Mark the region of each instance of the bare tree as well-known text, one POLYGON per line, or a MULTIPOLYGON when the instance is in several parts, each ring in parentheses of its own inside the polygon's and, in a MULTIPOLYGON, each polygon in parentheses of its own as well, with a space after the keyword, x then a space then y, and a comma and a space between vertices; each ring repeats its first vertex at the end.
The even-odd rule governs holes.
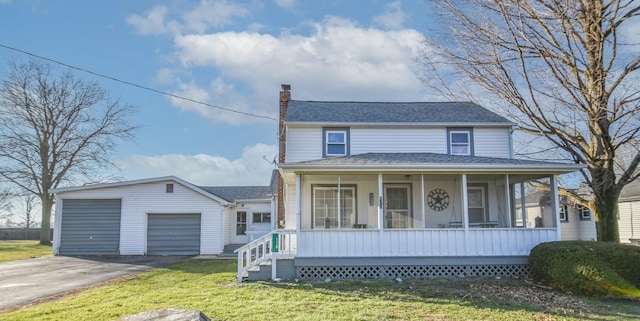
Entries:
POLYGON ((12 63, 11 68, 0 89, 0 176, 24 190, 39 197, 42 210, 40 244, 51 244, 50 221, 54 197, 49 190, 72 180, 93 179, 106 168, 113 166, 109 158, 119 139, 131 138, 134 127, 129 124, 129 118, 132 108, 117 101, 110 99, 106 92, 96 83, 77 79, 69 71, 57 75, 49 65, 33 61, 23 64, 12 63))
POLYGON ((21 197, 21 204, 14 207, 14 217, 18 217, 19 221, 18 225, 26 229, 27 233, 30 228, 35 227, 38 221, 35 216, 34 218, 33 211, 37 203, 37 196, 33 194, 27 194, 21 197))
POLYGON ((11 200, 12 194, 9 190, 0 186, 0 219, 6 219, 10 217, 11 216, 11 212, 10 211, 12 208, 11 200))
POLYGON ((637 22, 640 11, 640 2, 631 0, 460 0, 438 0, 436 9, 449 29, 448 37, 426 40, 438 49, 440 60, 433 56, 423 57, 428 74, 426 84, 458 97, 470 93, 455 85, 469 81, 481 88, 482 95, 489 96, 505 108, 506 114, 519 125, 519 129, 527 134, 543 137, 547 143, 566 159, 586 165, 582 173, 583 179, 592 190, 592 199, 584 199, 572 194, 579 203, 590 207, 595 214, 599 241, 618 242, 617 202, 621 189, 640 175, 637 170, 640 159, 637 142, 640 124, 640 47, 624 32, 631 30, 631 24, 637 22), (618 152, 625 150, 625 157, 619 157, 618 152))

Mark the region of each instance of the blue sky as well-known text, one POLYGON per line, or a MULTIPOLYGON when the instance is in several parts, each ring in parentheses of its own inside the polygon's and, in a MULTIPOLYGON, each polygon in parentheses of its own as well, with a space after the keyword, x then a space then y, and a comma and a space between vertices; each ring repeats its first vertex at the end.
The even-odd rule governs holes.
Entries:
MULTIPOLYGON (((204 1, 172 1, 0 0, 0 20, 3 26, 0 36, 0 44, 13 47, 116 78, 223 107, 277 118, 278 92, 282 83, 292 84, 292 99, 313 100, 420 101, 435 99, 427 95, 419 79, 421 71, 415 60, 424 52, 423 36, 433 19, 425 1, 352 1, 348 0, 316 1, 291 0, 239 1, 216 0, 204 1)), ((197 184, 216 185, 266 185, 273 167, 262 158, 272 159, 276 153, 276 122, 227 112, 175 99, 92 75, 76 72, 78 77, 97 81, 115 97, 138 108, 133 123, 141 126, 134 141, 121 144, 115 157, 122 170, 118 175, 127 180, 168 175, 175 175, 197 184)), ((7 61, 27 61, 29 56, 0 47, 0 76, 4 76, 8 68, 7 61)))

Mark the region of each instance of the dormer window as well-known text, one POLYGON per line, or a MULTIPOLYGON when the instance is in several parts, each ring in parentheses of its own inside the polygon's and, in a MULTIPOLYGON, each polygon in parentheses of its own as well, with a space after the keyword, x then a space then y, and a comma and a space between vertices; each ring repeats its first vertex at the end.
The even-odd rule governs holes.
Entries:
POLYGON ((322 130, 324 131, 323 139, 324 147, 323 152, 323 156, 326 157, 344 156, 349 155, 349 129, 331 128, 326 128, 322 130))
POLYGON ((448 130, 448 148, 449 154, 454 155, 473 155, 472 136, 472 129, 464 129, 452 128, 448 130))

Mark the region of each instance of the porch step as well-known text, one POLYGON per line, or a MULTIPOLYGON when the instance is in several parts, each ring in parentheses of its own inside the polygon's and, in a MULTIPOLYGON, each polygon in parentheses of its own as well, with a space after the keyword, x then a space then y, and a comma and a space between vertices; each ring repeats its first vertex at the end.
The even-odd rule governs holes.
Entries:
POLYGON ((246 244, 227 244, 229 245, 225 245, 222 253, 217 256, 220 257, 224 257, 235 258, 237 257, 237 253, 234 253, 234 251, 246 244))
MULTIPOLYGON (((247 280, 251 281, 266 280, 271 280, 271 263, 272 262, 268 261, 255 267, 248 271, 248 276, 247 280)), ((277 259, 277 277, 283 279, 289 280, 295 278, 295 270, 294 259, 277 259)))

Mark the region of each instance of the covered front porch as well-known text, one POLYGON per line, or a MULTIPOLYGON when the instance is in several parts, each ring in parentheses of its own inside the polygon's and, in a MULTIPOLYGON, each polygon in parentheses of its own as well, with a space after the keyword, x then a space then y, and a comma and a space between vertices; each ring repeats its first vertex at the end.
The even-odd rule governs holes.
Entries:
POLYGON ((428 257, 527 256, 533 247, 543 242, 560 240, 556 173, 527 172, 495 173, 487 172, 477 173, 381 172, 305 172, 284 170, 286 214, 283 227, 295 231, 296 258, 428 257), (551 215, 526 218, 526 211, 516 210, 516 199, 522 198, 527 180, 547 180, 551 187, 551 215))

